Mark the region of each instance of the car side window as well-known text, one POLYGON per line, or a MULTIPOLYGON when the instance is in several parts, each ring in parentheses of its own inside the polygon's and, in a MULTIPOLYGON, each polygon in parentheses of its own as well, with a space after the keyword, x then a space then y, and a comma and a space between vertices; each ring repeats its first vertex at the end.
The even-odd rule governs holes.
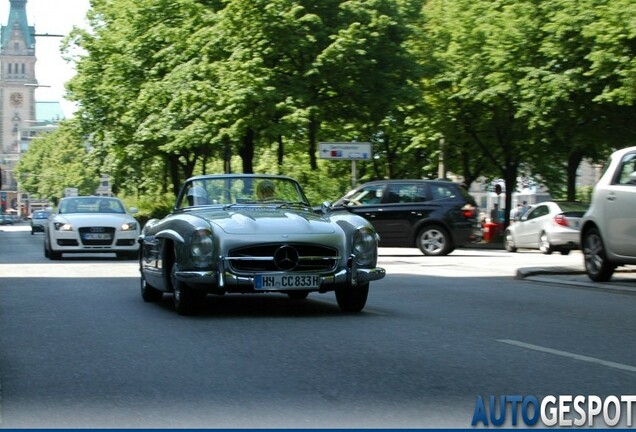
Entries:
POLYGON ((619 167, 615 183, 622 185, 636 185, 633 174, 636 170, 636 154, 632 153, 624 156, 619 167))
POLYGON ((403 203, 420 202, 425 201, 425 188, 419 185, 412 183, 406 183, 402 184, 390 184, 387 189, 387 196, 385 200, 386 203, 403 203))
POLYGON ((530 220, 536 218, 549 214, 549 210, 547 206, 543 205, 537 207, 530 212, 528 213, 527 218, 526 220, 530 220))
POLYGON ((457 197, 456 191, 454 189, 451 185, 437 184, 431 187, 432 200, 455 200, 457 197))
POLYGON ((371 205, 380 203, 382 200, 384 188, 384 185, 380 184, 381 185, 370 185, 363 188, 349 198, 351 203, 355 205, 371 205))

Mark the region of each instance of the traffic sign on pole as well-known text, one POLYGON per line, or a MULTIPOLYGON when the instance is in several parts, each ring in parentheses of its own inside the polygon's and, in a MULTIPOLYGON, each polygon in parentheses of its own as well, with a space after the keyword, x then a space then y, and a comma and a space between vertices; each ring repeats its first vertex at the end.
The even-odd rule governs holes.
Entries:
POLYGON ((368 160, 372 159, 372 150, 371 143, 367 142, 319 142, 319 157, 324 159, 347 160, 368 160))

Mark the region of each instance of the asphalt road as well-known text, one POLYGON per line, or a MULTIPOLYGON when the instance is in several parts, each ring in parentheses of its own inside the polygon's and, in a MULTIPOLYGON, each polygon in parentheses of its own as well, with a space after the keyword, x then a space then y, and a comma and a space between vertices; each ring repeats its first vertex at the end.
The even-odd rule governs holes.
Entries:
POLYGON ((42 255, 42 234, 30 235, 25 227, 0 227, 0 428, 387 428, 470 427, 477 396, 518 394, 541 397, 553 394, 610 395, 633 394, 636 387, 636 311, 635 281, 632 273, 620 274, 618 280, 604 286, 590 286, 581 273, 581 253, 545 256, 535 252, 511 254, 500 250, 457 250, 447 257, 424 257, 415 249, 381 249, 381 261, 388 274, 384 280, 372 283, 367 308, 360 314, 341 314, 332 294, 315 294, 300 302, 278 295, 208 297, 206 307, 196 317, 182 317, 173 312, 169 295, 160 304, 144 304, 139 295, 137 263, 106 257, 74 255, 58 262, 47 261, 42 255), (543 274, 549 268, 569 270, 559 275, 543 274), (523 273, 524 269, 544 269, 541 274, 523 273))

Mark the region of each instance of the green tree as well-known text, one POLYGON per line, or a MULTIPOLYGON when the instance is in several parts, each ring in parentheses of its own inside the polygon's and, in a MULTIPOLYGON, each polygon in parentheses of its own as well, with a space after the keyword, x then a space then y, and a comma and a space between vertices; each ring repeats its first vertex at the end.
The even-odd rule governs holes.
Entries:
POLYGON ((60 123, 58 128, 52 132, 41 134, 30 142, 29 149, 20 159, 16 169, 17 176, 20 180, 22 189, 34 195, 51 200, 55 203, 64 195, 64 188, 77 188, 80 194, 89 195, 94 194, 100 182, 100 172, 92 163, 91 155, 77 122, 73 120, 65 120, 60 123))

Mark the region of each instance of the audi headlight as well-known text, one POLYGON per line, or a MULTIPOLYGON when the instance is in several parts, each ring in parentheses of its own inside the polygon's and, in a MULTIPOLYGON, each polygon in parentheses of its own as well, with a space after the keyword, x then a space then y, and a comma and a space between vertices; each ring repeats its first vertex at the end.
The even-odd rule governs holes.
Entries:
POLYGON ((193 264, 198 267, 207 267, 211 265, 214 253, 214 242, 210 231, 206 229, 202 229, 194 232, 190 244, 190 251, 193 264))
POLYGON ((126 222, 128 223, 123 223, 121 226, 121 230, 124 231, 132 231, 136 230, 138 225, 137 224, 136 222, 126 222))
POLYGON ((352 248, 356 263, 360 266, 365 267, 374 266, 377 260, 377 235, 370 227, 360 227, 356 229, 353 237, 352 248))
POLYGON ((72 225, 68 223, 55 222, 54 225, 55 230, 62 231, 72 231, 73 229, 72 225))

